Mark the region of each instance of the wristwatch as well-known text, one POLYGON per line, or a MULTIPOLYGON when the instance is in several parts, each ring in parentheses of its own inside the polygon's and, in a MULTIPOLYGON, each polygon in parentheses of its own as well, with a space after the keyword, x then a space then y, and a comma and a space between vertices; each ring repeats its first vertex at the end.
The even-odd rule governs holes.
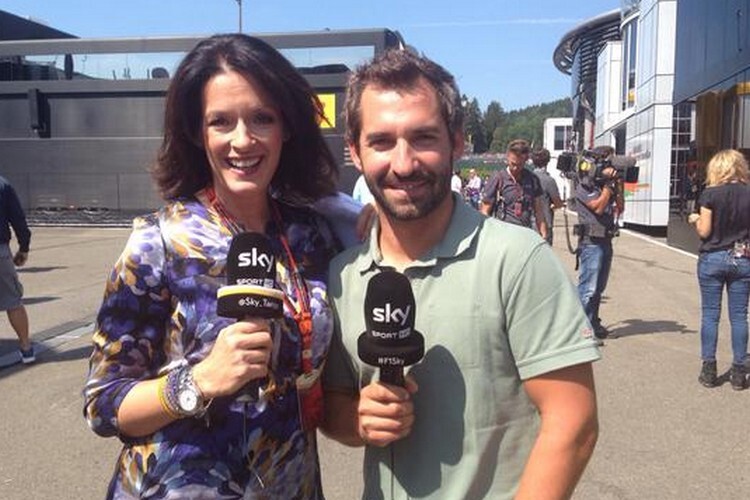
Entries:
POLYGON ((207 406, 203 395, 195 383, 193 377, 192 366, 187 365, 177 369, 176 378, 175 402, 177 407, 176 409, 183 417, 200 417, 205 413, 207 406))

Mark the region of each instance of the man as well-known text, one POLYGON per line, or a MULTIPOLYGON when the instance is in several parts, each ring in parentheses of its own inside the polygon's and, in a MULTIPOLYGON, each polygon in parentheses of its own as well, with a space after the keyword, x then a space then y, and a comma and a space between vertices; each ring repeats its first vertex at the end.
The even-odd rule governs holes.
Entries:
POLYGON ((341 254, 331 263, 329 293, 338 315, 325 375, 326 411, 322 431, 351 446, 365 445, 364 498, 458 499, 463 498, 569 498, 592 452, 597 436, 596 400, 590 363, 600 357, 575 290, 548 245, 533 232, 482 216, 449 190, 452 164, 463 153, 463 118, 459 92, 451 75, 442 67, 407 50, 389 51, 359 69, 350 77, 346 105, 347 139, 354 162, 367 178, 379 211, 368 241, 341 254), (377 370, 357 358, 357 338, 365 328, 362 304, 369 279, 382 270, 395 268, 407 276, 413 287, 416 304, 416 327, 425 337, 425 357, 409 371, 405 388, 376 381, 377 370))
POLYGON ((458 170, 455 170, 451 178, 451 190, 459 194, 462 194, 463 183, 458 170))
POLYGON ((470 203, 473 208, 478 209, 479 207, 480 194, 482 186, 482 179, 477 174, 475 169, 471 168, 469 172, 469 178, 467 182, 466 191, 466 196, 470 203))
POLYGON ((547 228, 547 235, 546 240, 551 246, 553 243, 553 234, 554 210, 562 207, 563 203, 560 197, 558 187, 556 182, 551 176, 547 170, 547 166, 550 160, 550 153, 546 148, 536 149, 532 154, 532 161, 535 167, 533 172, 539 179, 543 193, 543 197, 542 210, 547 228))
POLYGON ((529 156, 529 146, 527 141, 520 139, 515 139, 509 143, 506 153, 507 168, 494 173, 483 189, 480 211, 486 215, 494 215, 501 220, 526 227, 532 227, 532 217, 536 220, 537 229, 541 236, 546 239, 548 229, 543 216, 543 193, 538 178, 524 167, 529 156))
POLYGON ((29 336, 29 324, 27 312, 22 302, 23 288, 18 279, 16 266, 22 266, 27 262, 31 236, 22 207, 14 189, 5 178, 0 177, 0 310, 6 310, 9 321, 19 340, 19 352, 21 360, 25 365, 35 362, 35 354, 29 336), (11 226, 19 245, 18 251, 13 255, 9 245, 11 238, 11 226))
MULTIPOLYGON (((622 194, 622 183, 615 169, 611 167, 601 170, 601 178, 597 179, 596 168, 578 168, 579 176, 575 196, 579 238, 578 253, 579 275, 578 292, 585 311, 598 339, 603 339, 609 336, 609 331, 603 326, 599 313, 601 299, 608 281, 613 257, 612 238, 618 233, 615 218, 624 210, 624 202, 622 194)), ((613 154, 614 149, 608 146, 603 146, 594 149, 594 153, 603 163, 613 154)))

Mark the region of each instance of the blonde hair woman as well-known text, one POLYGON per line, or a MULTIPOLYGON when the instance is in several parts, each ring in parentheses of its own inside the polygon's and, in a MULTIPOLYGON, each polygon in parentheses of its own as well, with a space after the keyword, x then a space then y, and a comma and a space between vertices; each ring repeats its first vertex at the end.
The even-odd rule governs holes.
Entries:
POLYGON ((714 387, 717 382, 716 350, 723 288, 727 291, 733 358, 730 374, 730 382, 733 389, 740 390, 746 388, 746 375, 745 366, 748 342, 748 300, 750 296, 750 191, 747 159, 737 150, 724 150, 717 153, 709 162, 707 168, 707 186, 699 198, 700 212, 689 216, 688 221, 694 225, 701 241, 697 270, 701 293, 702 318, 701 323, 701 354, 703 362, 698 382, 707 387, 714 387))

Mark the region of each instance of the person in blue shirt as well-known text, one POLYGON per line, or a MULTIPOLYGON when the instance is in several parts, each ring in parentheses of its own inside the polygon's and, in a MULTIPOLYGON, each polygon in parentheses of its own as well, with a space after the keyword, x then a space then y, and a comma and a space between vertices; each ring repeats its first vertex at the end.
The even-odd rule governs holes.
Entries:
POLYGON ((21 361, 26 365, 35 362, 35 356, 29 335, 29 324, 27 312, 22 302, 23 288, 17 276, 16 267, 24 265, 27 261, 31 236, 22 206, 15 191, 10 183, 4 178, 0 176, 0 310, 6 310, 9 321, 19 340, 21 361), (11 227, 20 247, 14 255, 10 249, 11 227))
POLYGON ((364 176, 360 175, 355 184, 352 194, 352 198, 356 201, 362 204, 363 206, 369 204, 373 201, 373 197, 366 183, 364 176))

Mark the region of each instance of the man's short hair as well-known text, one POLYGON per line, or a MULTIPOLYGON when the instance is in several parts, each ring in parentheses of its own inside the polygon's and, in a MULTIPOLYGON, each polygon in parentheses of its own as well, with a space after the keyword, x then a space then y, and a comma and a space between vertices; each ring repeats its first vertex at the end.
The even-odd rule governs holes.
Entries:
POLYGON ((346 140, 357 147, 362 126, 361 111, 361 97, 367 85, 386 90, 408 91, 416 88, 421 79, 425 81, 435 90, 443 119, 446 124, 452 146, 456 133, 463 133, 463 124, 464 114, 459 91, 454 78, 445 68, 410 49, 389 49, 355 69, 350 76, 347 88, 345 110, 346 140))
POLYGON ((591 151, 597 156, 601 158, 607 158, 611 156, 615 153, 615 149, 611 146, 607 145, 595 146, 591 151))
POLYGON ((532 156, 532 161, 534 165, 542 167, 547 165, 550 160, 550 152, 545 148, 541 148, 533 151, 532 156))
POLYGON ((519 154, 525 154, 529 153, 529 144, 527 140, 521 139, 515 139, 510 141, 507 148, 507 152, 513 152, 519 154))

